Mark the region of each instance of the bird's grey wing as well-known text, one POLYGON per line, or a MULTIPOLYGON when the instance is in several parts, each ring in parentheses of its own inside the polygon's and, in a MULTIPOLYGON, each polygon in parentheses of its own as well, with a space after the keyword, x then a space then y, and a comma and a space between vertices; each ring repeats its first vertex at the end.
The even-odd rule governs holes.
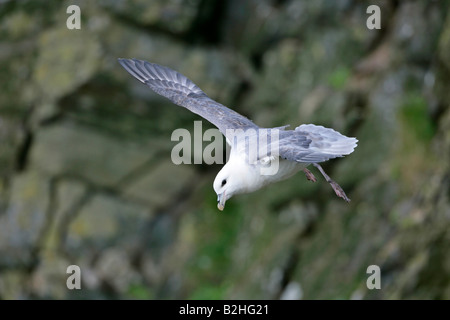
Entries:
POLYGON ((209 98, 201 89, 185 76, 169 68, 145 61, 134 59, 118 59, 120 64, 132 75, 137 79, 148 86, 157 93, 167 98, 176 104, 182 106, 206 119, 213 124, 229 139, 230 130, 227 137, 227 129, 243 129, 244 131, 249 128, 255 129, 259 128, 252 121, 236 112, 209 98))
POLYGON ((332 129, 327 128, 310 124, 298 126, 294 131, 280 131, 279 148, 279 153, 280 157, 293 161, 305 163, 317 163, 326 161, 337 157, 341 157, 352 153, 357 145, 358 140, 355 138, 349 138, 332 129))

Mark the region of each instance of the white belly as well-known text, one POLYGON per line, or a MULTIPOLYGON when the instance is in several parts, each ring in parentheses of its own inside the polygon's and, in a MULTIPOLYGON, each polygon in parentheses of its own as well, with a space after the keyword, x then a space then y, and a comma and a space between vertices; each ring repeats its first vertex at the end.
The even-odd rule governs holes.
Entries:
POLYGON ((268 179, 268 183, 271 183, 279 181, 284 180, 292 176, 299 171, 306 167, 308 164, 304 163, 300 163, 286 160, 284 160, 283 159, 279 161, 278 171, 273 175, 269 175, 263 176, 267 181, 268 179))
POLYGON ((238 154, 231 153, 229 160, 221 171, 233 172, 234 180, 238 182, 239 188, 236 187, 235 194, 249 193, 257 190, 269 184, 277 182, 286 179, 290 177, 307 166, 307 163, 301 163, 280 159, 277 164, 272 161, 265 166, 257 165, 250 165, 246 162, 245 158, 238 154))
POLYGON ((257 190, 269 184, 284 180, 292 176, 296 173, 304 168, 309 164, 305 163, 299 163, 291 161, 285 160, 280 160, 277 168, 272 168, 275 170, 261 170, 261 168, 257 169, 249 170, 251 173, 252 178, 246 181, 248 182, 246 190, 242 193, 252 192, 257 190))

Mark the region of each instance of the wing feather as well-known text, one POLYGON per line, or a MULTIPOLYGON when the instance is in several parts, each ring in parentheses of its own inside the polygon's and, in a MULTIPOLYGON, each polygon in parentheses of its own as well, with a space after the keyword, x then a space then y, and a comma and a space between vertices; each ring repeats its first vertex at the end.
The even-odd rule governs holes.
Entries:
POLYGON ((228 138, 227 133, 227 129, 243 129, 244 131, 250 128, 255 129, 260 128, 247 118, 215 101, 208 97, 201 89, 185 76, 169 68, 145 61, 134 59, 119 59, 119 63, 133 76, 141 82, 145 84, 157 93, 169 99, 176 104, 186 108, 192 112, 197 114, 204 118, 213 124, 228 138))
POLYGON ((358 140, 355 138, 349 138, 332 129, 310 124, 298 126, 294 131, 285 131, 279 143, 279 153, 282 158, 297 162, 308 163, 317 163, 326 161, 338 157, 342 157, 353 152, 357 145, 358 140))

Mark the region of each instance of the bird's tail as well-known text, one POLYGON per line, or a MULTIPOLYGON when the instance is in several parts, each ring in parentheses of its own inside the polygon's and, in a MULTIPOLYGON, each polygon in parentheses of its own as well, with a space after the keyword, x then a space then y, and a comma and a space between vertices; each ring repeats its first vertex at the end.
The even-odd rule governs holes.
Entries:
POLYGON ((358 140, 354 138, 347 137, 336 131, 332 129, 321 126, 310 124, 303 124, 295 129, 295 131, 299 131, 306 132, 309 139, 311 139, 310 150, 314 150, 321 153, 338 156, 342 156, 350 154, 353 152, 357 145, 358 140))

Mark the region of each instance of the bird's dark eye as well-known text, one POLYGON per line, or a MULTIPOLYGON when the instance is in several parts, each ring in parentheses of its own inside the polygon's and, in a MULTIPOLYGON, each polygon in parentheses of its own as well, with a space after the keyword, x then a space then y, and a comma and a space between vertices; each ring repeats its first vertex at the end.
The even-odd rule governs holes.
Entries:
POLYGON ((223 187, 227 182, 225 178, 224 180, 222 180, 221 186, 223 187))

